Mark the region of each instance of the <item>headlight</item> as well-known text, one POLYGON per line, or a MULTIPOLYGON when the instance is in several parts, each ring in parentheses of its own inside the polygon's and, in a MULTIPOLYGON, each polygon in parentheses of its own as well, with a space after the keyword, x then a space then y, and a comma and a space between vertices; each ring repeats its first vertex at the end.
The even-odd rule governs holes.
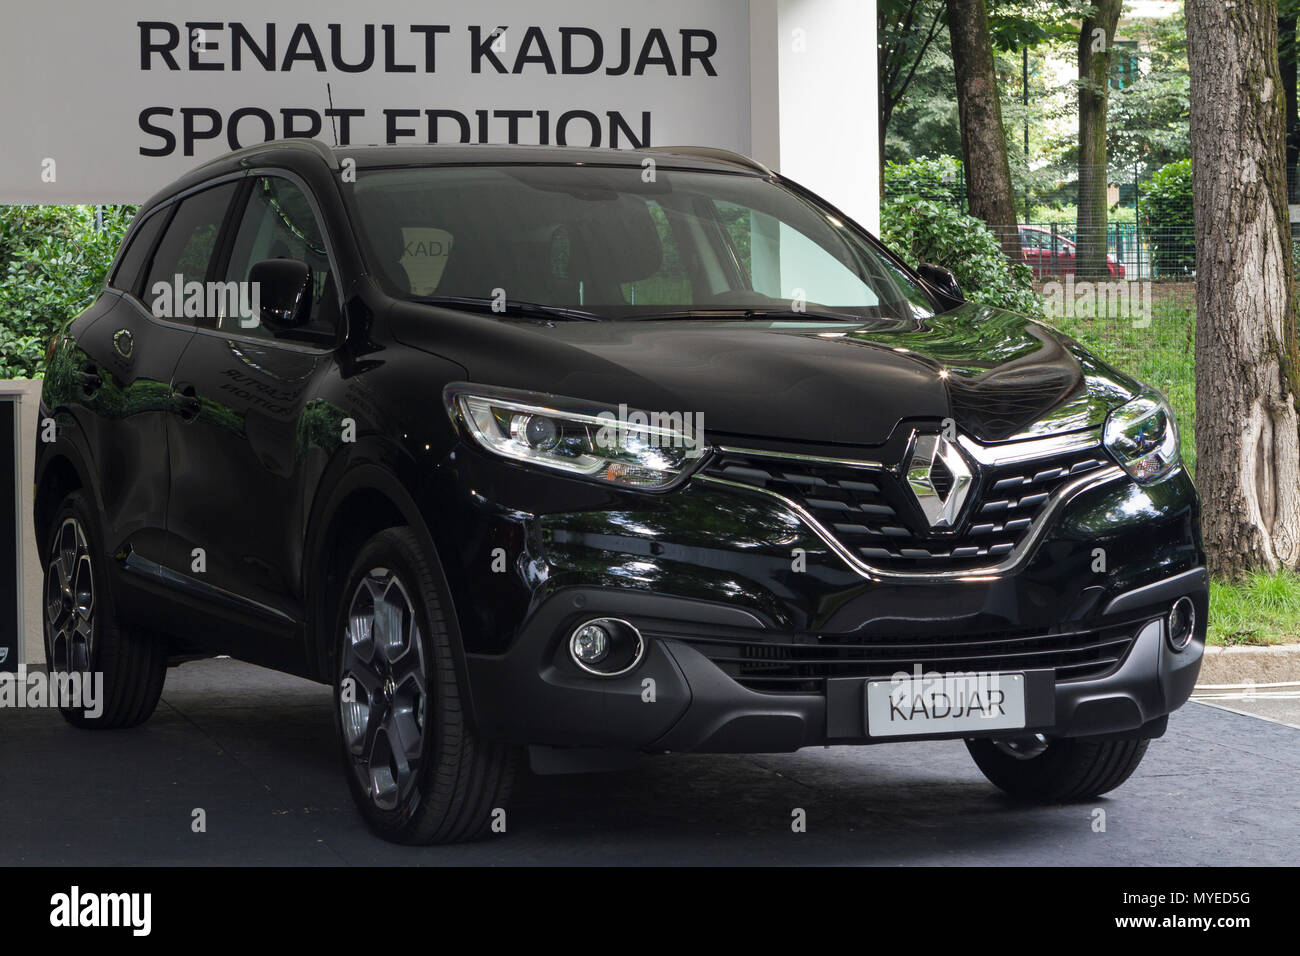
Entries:
POLYGON ((1152 483, 1170 473, 1180 462, 1180 443, 1174 414, 1165 399, 1156 392, 1147 392, 1109 413, 1104 430, 1104 443, 1108 451, 1128 474, 1141 484, 1152 483))
POLYGON ((540 404, 492 395, 448 391, 448 408, 481 447, 508 459, 626 487, 650 490, 666 488, 691 469, 704 450, 699 427, 665 426, 664 421, 680 423, 684 416, 608 410, 581 412, 548 404, 540 404))

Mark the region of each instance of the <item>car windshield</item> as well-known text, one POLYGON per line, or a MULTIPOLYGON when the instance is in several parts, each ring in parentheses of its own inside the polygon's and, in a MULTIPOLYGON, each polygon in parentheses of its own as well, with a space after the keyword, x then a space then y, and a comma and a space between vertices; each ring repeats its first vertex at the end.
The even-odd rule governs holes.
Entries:
POLYGON ((361 170, 347 185, 372 272, 392 295, 461 306, 497 302, 500 310, 543 315, 549 310, 564 318, 637 319, 720 315, 840 319, 925 317, 932 313, 931 302, 910 277, 849 224, 778 182, 746 174, 581 165, 505 165, 361 170))

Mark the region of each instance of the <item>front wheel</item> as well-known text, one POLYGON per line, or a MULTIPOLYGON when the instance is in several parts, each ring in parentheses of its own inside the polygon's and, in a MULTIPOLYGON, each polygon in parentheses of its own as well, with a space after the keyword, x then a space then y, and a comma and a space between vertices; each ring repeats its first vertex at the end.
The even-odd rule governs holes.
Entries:
POLYGON ((1136 770, 1148 747, 1149 740, 1127 739, 1095 741, 1078 738, 1049 739, 1036 735, 1005 740, 972 739, 965 742, 980 771, 995 785, 1013 797, 1029 801, 1050 802, 1085 799, 1098 796, 1117 788, 1136 770))
POLYGON ((505 805, 517 763, 517 749, 480 738, 467 723, 454 662, 450 631, 450 604, 443 591, 441 573, 408 527, 382 531, 364 544, 347 577, 335 632, 339 636, 336 699, 345 771, 354 798, 369 827, 388 841, 410 844, 454 843, 483 836, 505 805))

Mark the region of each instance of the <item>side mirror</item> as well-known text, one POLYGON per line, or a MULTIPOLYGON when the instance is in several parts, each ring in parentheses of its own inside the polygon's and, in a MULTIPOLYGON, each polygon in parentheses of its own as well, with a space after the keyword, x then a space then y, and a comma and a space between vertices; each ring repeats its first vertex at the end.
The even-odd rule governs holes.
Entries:
POLYGON ((950 307, 955 307, 962 304, 966 301, 955 276, 952 272, 939 266, 927 263, 921 263, 916 270, 918 274, 939 296, 950 307))
POLYGON ((308 264, 297 259, 280 258, 258 261, 250 269, 249 280, 257 293, 259 306, 257 316, 261 324, 274 334, 299 329, 310 320, 312 301, 312 271, 308 264))

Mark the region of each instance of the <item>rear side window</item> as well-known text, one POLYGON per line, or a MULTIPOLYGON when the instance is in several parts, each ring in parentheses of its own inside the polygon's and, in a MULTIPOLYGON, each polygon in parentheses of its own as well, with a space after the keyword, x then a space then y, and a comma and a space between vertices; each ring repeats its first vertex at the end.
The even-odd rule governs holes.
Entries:
POLYGON ((157 297, 159 282, 171 289, 179 276, 181 284, 206 281, 211 262, 216 253, 221 226, 238 184, 231 182, 191 195, 181 201, 153 255, 143 291, 146 303, 157 297))
POLYGON ((159 234, 169 217, 169 210, 163 210, 151 215, 134 231, 109 282, 112 287, 134 294, 138 293, 142 270, 152 251, 159 234))

